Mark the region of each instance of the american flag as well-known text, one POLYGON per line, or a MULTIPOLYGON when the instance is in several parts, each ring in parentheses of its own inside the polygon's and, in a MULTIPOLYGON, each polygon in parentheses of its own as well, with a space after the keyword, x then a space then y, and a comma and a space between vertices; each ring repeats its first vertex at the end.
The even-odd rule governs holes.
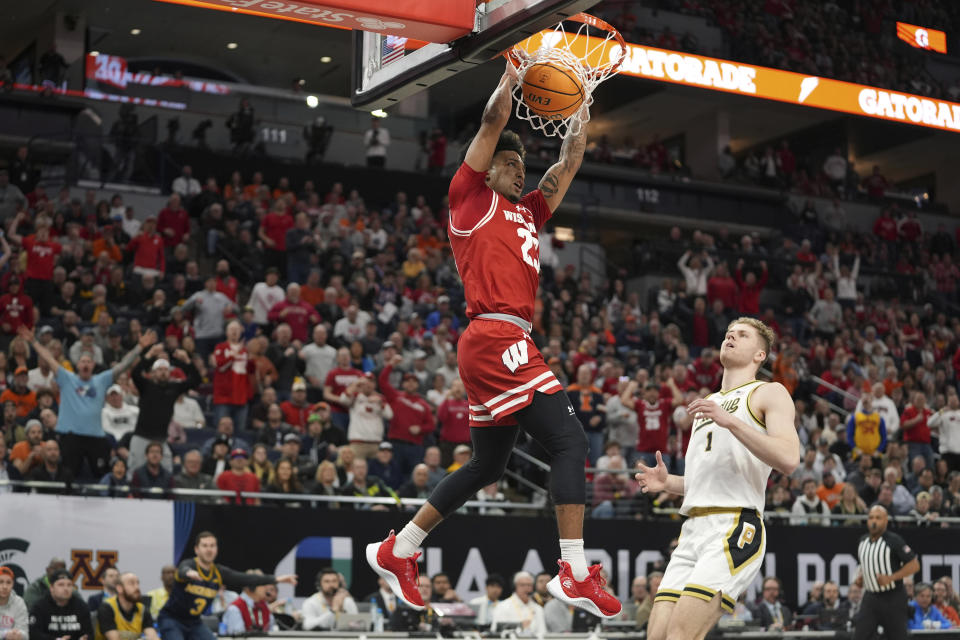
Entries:
POLYGON ((382 36, 381 43, 381 66, 388 64, 403 57, 407 38, 393 35, 382 36))

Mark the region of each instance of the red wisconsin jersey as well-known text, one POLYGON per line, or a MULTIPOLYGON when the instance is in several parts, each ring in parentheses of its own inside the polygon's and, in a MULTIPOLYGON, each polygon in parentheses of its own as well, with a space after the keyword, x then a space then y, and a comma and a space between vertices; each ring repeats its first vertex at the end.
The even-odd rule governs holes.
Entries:
POLYGON ((636 406, 637 419, 639 428, 637 450, 646 453, 652 453, 658 450, 666 452, 673 408, 671 399, 661 399, 656 403, 652 405, 642 398, 638 398, 636 406))
POLYGON ((452 179, 449 190, 449 237, 458 271, 464 285, 468 318, 484 313, 506 313, 532 322, 535 298, 539 283, 540 270, 538 230, 553 214, 539 189, 526 194, 518 204, 514 204, 485 185, 486 172, 476 172, 464 162, 452 179))

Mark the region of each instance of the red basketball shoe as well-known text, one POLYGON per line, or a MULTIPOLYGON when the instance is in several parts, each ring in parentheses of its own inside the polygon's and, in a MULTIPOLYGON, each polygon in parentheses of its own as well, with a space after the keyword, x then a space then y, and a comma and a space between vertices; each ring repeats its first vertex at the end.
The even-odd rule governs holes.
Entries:
POLYGON ((597 616, 608 619, 615 617, 621 612, 622 605, 619 600, 607 592, 602 588, 606 581, 600 574, 602 567, 599 563, 589 567, 589 575, 584 581, 579 582, 574 579, 569 563, 559 560, 559 573, 547 585, 549 593, 559 600, 573 606, 581 608, 597 616))
POLYGON ((418 564, 419 552, 408 558, 398 558, 393 553, 396 537, 392 529, 387 538, 379 543, 369 543, 366 548, 366 558, 371 568, 381 577, 385 580, 397 598, 413 609, 420 611, 426 609, 418 588, 418 564))

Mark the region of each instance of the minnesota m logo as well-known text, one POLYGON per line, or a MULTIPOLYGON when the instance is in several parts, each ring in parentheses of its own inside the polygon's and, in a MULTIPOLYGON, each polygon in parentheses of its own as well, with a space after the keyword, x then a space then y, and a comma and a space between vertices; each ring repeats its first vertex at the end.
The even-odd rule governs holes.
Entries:
POLYGON ((91 550, 75 549, 70 551, 72 564, 69 570, 72 576, 79 577, 82 573, 82 589, 102 589, 102 576, 107 568, 116 566, 118 558, 118 552, 114 550, 96 550, 96 558, 98 565, 96 569, 91 565, 95 553, 91 550))

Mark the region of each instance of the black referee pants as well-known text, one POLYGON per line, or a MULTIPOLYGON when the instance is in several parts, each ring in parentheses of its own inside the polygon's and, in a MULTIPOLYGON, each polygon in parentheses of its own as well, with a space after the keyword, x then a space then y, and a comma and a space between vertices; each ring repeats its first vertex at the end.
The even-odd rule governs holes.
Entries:
POLYGON ((873 592, 865 591, 853 635, 853 640, 867 640, 876 636, 878 626, 883 626, 884 636, 889 640, 906 640, 907 636, 908 612, 908 607, 905 589, 901 586, 889 592, 873 592))

